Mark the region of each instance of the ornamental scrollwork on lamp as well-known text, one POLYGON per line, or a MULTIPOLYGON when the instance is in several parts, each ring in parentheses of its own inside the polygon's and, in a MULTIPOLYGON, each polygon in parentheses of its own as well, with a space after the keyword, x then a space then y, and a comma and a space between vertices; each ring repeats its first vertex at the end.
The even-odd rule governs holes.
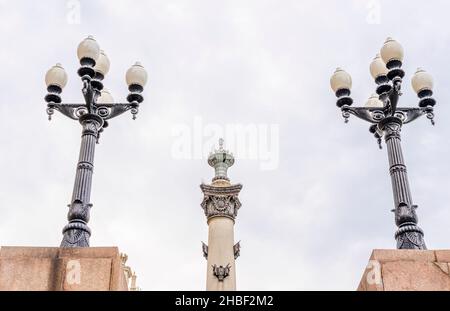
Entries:
MULTIPOLYGON (((47 113, 50 121, 55 109, 67 117, 74 120, 79 120, 80 117, 88 113, 88 111, 85 104, 59 104, 52 103, 48 104, 47 113)), ((133 109, 137 109, 137 105, 128 103, 115 103, 113 104, 97 104, 97 114, 104 120, 108 120, 113 118, 128 111, 133 109)), ((134 120, 136 117, 137 111, 134 113, 132 112, 134 120)))

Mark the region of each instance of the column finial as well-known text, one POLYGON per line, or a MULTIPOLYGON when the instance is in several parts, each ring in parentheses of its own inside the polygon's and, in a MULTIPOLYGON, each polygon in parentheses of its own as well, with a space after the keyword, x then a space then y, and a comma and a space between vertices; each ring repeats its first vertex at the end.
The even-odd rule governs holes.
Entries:
POLYGON ((220 137, 219 142, 219 148, 210 153, 208 160, 208 164, 215 169, 215 175, 213 181, 221 179, 223 180, 230 181, 227 175, 227 171, 229 167, 231 167, 234 163, 234 158, 233 154, 228 151, 224 149, 224 139, 220 137))

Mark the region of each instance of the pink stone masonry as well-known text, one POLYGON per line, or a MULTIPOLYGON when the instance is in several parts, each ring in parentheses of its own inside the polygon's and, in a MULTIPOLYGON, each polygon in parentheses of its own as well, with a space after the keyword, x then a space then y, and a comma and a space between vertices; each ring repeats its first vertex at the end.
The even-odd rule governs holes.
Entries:
POLYGON ((117 247, 64 248, 52 247, 0 247, 0 291, 10 290, 39 291, 91 291, 128 290, 128 286, 119 252, 117 247))
POLYGON ((371 257, 358 287, 357 291, 450 291, 450 277, 449 273, 450 269, 450 250, 373 250, 371 257))

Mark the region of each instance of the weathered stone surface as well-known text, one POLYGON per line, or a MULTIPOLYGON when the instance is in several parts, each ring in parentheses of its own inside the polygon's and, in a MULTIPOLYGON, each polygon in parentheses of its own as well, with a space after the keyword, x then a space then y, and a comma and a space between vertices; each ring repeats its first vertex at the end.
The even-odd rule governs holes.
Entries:
POLYGON ((50 290, 54 274, 52 273, 54 264, 54 259, 48 258, 15 258, 17 259, 11 258, 0 258, 0 291, 11 290, 25 290, 24 285, 27 289, 40 290, 50 290))
POLYGON ((127 280, 124 274, 122 262, 117 247, 68 248, 34 247, 1 247, 0 252, 0 290, 62 290, 66 291, 87 290, 128 290, 127 280))
POLYGON ((441 262, 445 262, 449 263, 450 261, 450 250, 437 250, 435 251, 436 257, 436 261, 441 262))
POLYGON ((385 291, 393 291, 400 290, 404 291, 409 290, 427 291, 450 290, 450 278, 448 274, 442 272, 433 262, 413 261, 408 262, 398 261, 387 262, 383 265, 382 269, 384 288, 385 291))
POLYGON ((384 262, 393 261, 397 261, 401 260, 406 261, 425 261, 427 262, 432 261, 436 261, 435 252, 432 250, 406 250, 408 249, 400 250, 394 250, 374 249, 370 258, 372 260, 376 260, 384 262))
POLYGON ((67 268, 63 270, 64 275, 62 285, 63 283, 63 290, 75 291, 84 290, 90 290, 88 291, 97 290, 107 291, 110 289, 111 269, 112 260, 107 258, 97 258, 93 259, 89 258, 74 259, 68 258, 63 258, 63 266, 67 268))
POLYGON ((358 286, 358 290, 363 291, 439 291, 450 290, 450 277, 449 273, 450 251, 446 250, 432 251, 434 250, 374 250, 372 254, 368 265, 358 286))
POLYGON ((368 264, 365 270, 361 281, 359 285, 357 290, 362 291, 383 291, 384 288, 381 273, 381 265, 379 261, 371 259, 368 264))
POLYGON ((449 274, 449 265, 448 263, 438 262, 434 262, 435 265, 441 269, 444 273, 449 274))
POLYGON ((12 258, 10 257, 16 258, 20 257, 49 258, 53 258, 57 257, 60 250, 59 248, 51 247, 18 247, 4 246, 0 248, 0 257, 3 258, 12 258))

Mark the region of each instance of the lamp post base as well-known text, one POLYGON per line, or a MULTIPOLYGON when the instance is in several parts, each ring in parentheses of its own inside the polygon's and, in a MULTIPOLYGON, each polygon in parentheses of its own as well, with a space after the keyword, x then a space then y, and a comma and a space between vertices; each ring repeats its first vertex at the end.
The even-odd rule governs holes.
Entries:
POLYGON ((86 223, 79 221, 74 222, 69 222, 63 229, 63 238, 60 247, 89 247, 89 239, 91 234, 90 230, 86 223))
POLYGON ((405 224, 400 227, 395 234, 395 238, 397 241, 397 249, 412 249, 425 250, 427 249, 425 243, 423 235, 424 235, 422 229, 417 226, 418 225, 412 224, 405 224))

